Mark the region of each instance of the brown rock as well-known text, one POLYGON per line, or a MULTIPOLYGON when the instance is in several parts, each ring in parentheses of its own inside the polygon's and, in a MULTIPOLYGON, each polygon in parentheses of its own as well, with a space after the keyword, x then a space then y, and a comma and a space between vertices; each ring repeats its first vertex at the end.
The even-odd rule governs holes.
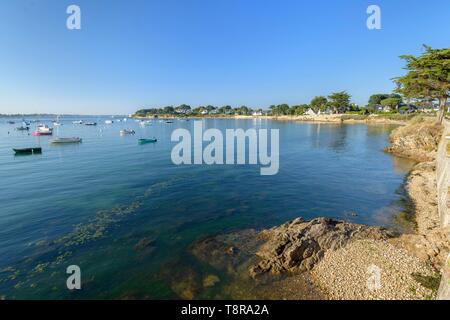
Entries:
POLYGON ((155 242, 155 240, 154 239, 144 238, 140 240, 139 241, 134 247, 135 250, 137 251, 141 251, 150 247, 154 246, 155 242))
POLYGON ((280 226, 262 232, 261 234, 267 241, 259 249, 257 253, 261 260, 258 264, 249 268, 250 276, 255 277, 263 273, 270 272, 277 274, 283 272, 294 272, 311 270, 322 258, 327 250, 335 250, 341 248, 351 241, 358 239, 386 239, 392 236, 387 230, 379 227, 371 227, 339 221, 328 218, 317 218, 306 223, 303 219, 296 219, 280 226))

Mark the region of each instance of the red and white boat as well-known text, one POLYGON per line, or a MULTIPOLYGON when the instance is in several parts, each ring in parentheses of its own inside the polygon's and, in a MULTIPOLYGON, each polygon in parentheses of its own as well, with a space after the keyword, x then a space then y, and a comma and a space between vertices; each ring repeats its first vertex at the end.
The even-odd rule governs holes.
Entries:
POLYGON ((46 125, 39 125, 36 131, 31 134, 34 136, 48 136, 53 134, 53 128, 51 128, 46 125))

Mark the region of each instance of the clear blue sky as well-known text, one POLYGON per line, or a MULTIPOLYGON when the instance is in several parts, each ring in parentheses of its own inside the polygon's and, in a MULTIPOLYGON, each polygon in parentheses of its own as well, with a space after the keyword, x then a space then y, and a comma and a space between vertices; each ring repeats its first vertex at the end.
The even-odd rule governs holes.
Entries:
POLYGON ((189 104, 193 106, 205 104, 262 107, 278 103, 298 104, 308 102, 314 95, 328 95, 331 91, 346 90, 352 94, 354 102, 364 104, 370 94, 393 89, 391 78, 403 73, 402 62, 397 56, 408 53, 419 54, 423 43, 436 47, 448 47, 450 43, 450 4, 448 0, 375 0, 315 1, 286 0, 73 0, 9 0, 0 3, 0 113, 24 113, 37 112, 103 114, 122 114, 134 112, 138 107, 189 104), (366 28, 366 7, 371 4, 378 4, 382 10, 382 30, 372 32, 366 28), (82 12, 82 31, 66 30, 66 7, 71 4, 80 5, 82 12))

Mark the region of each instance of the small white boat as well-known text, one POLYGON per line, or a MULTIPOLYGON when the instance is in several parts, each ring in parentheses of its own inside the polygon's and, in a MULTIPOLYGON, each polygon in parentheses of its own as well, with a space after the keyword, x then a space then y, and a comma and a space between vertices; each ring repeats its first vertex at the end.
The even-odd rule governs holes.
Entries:
POLYGON ((120 131, 120 135, 134 135, 135 133, 135 131, 134 130, 124 129, 120 131))
POLYGON ((42 124, 41 124, 37 126, 37 132, 44 133, 50 133, 54 130, 46 125, 42 124))
POLYGON ((107 120, 106 119, 105 124, 112 124, 115 122, 112 120, 107 120))
POLYGON ((53 128, 50 128, 46 125, 41 124, 37 126, 37 129, 34 133, 33 131, 33 136, 43 136, 52 135, 53 131, 53 128))
POLYGON ((70 138, 57 138, 51 141, 50 143, 55 144, 64 144, 81 143, 82 141, 82 139, 78 137, 74 137, 70 138))
POLYGON ((144 127, 152 125, 153 124, 149 121, 141 121, 139 124, 144 127))
POLYGON ((74 124, 81 124, 79 125, 83 124, 83 121, 82 120, 79 120, 71 122, 74 124))

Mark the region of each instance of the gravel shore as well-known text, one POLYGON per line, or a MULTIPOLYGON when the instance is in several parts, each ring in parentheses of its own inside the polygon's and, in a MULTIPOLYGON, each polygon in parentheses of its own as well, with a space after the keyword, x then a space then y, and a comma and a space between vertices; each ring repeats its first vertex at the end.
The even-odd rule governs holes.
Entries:
POLYGON ((414 300, 433 299, 435 295, 435 290, 426 287, 428 283, 439 277, 431 266, 410 255, 405 251, 395 247, 386 241, 368 240, 358 240, 336 251, 327 251, 324 257, 312 271, 313 277, 330 299, 347 300, 371 300, 375 299, 390 300, 414 300), (379 269, 379 279, 377 273, 379 269))
POLYGON ((436 151, 442 132, 442 128, 436 126, 431 119, 415 119, 405 126, 394 130, 391 136, 391 146, 386 151, 418 161, 426 161, 416 165, 408 176, 405 187, 414 209, 413 220, 416 226, 415 232, 385 241, 381 240, 357 240, 336 251, 327 251, 324 257, 315 267, 312 272, 317 283, 326 293, 330 299, 434 299, 439 285, 440 275, 444 263, 450 249, 450 230, 441 228, 438 214, 437 201, 435 161, 436 151), (379 270, 380 277, 379 286, 371 290, 367 281, 373 278, 373 270, 379 270))

